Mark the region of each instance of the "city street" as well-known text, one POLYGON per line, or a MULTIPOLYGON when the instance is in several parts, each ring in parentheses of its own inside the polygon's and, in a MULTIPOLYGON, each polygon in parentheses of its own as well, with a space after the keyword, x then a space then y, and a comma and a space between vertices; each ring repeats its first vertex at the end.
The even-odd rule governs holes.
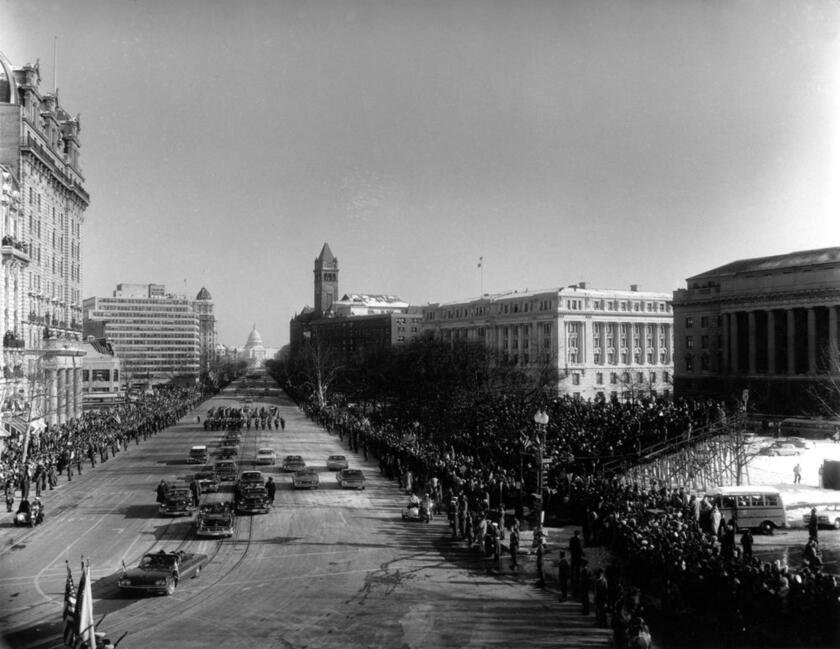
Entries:
POLYGON ((244 396, 229 388, 175 425, 91 470, 87 462, 82 476, 69 481, 62 475, 59 489, 45 494, 46 523, 32 530, 12 527, 9 514, 0 525, 0 597, 4 647, 44 649, 61 647, 63 594, 68 560, 77 580, 81 556, 91 561, 95 619, 113 642, 127 632, 119 648, 156 647, 510 647, 608 646, 609 632, 580 615, 578 604, 558 602, 554 592, 537 590, 526 577, 494 574, 487 562, 450 540, 445 516, 427 524, 402 522, 400 513, 403 497, 397 486, 380 475, 376 464, 348 451, 336 438, 309 422, 281 392, 260 393, 253 405, 279 405, 287 430, 243 431, 240 468, 248 468, 258 446, 273 446, 280 462, 285 454, 301 454, 309 465, 319 469, 321 485, 316 491, 293 491, 278 467, 263 467, 278 483, 274 510, 267 515, 239 516, 234 538, 223 540, 195 539, 192 519, 159 517, 154 499, 158 481, 189 477, 194 469, 185 461, 191 445, 205 443, 212 447, 224 432, 205 432, 194 416, 205 417, 209 406, 242 406, 244 396), (134 597, 121 594, 116 585, 122 561, 131 568, 145 552, 161 549, 206 553, 211 558, 199 577, 182 582, 173 596, 134 597), (339 490, 325 463, 328 454, 346 454, 352 467, 363 468, 368 480, 365 491, 339 490))

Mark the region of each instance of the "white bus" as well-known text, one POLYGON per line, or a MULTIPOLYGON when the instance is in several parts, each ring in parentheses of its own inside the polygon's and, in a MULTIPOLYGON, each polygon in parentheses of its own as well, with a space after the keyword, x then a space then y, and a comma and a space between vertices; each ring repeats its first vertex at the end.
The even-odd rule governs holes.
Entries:
POLYGON ((775 487, 742 485, 717 487, 707 493, 713 504, 717 506, 723 517, 728 521, 734 520, 737 528, 758 528, 765 534, 772 534, 775 529, 787 527, 784 506, 780 492, 775 487))

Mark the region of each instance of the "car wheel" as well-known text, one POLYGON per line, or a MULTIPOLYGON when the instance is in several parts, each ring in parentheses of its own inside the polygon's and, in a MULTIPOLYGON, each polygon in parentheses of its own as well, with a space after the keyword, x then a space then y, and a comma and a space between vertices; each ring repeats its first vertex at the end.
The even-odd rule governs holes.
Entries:
POLYGON ((174 579, 167 581, 166 590, 166 595, 170 595, 174 594, 175 590, 175 583, 174 579))
POLYGON ((763 534, 770 536, 774 534, 774 528, 773 524, 768 521, 764 521, 760 527, 763 534))
POLYGON ((833 526, 835 530, 840 529, 840 518, 836 518, 838 519, 835 519, 833 526))

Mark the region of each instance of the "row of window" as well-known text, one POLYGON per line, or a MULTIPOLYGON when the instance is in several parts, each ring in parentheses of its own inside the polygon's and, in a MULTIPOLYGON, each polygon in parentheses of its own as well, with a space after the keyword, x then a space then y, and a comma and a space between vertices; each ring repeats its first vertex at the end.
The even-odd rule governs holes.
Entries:
MULTIPOLYGON (((654 371, 646 373, 640 371, 635 373, 627 372, 620 373, 614 372, 609 373, 609 384, 614 385, 623 384, 628 385, 634 382, 639 385, 647 384, 654 385, 658 383, 658 374, 654 371)), ((571 372, 571 379, 572 385, 581 385, 581 372, 571 372)), ((600 372, 595 372, 595 385, 604 385, 604 373, 600 372)), ((663 370, 661 379, 664 384, 670 382, 670 373, 663 370)))

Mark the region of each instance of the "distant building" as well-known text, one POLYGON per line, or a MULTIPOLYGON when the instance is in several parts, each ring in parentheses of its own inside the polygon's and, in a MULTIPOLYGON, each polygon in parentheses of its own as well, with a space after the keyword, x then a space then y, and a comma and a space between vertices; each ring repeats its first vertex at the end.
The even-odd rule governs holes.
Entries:
POLYGON ((339 299, 338 260, 333 254, 326 242, 314 263, 314 286, 315 308, 306 307, 290 321, 290 354, 294 354, 315 341, 327 348, 339 362, 346 362, 362 353, 397 345, 407 344, 419 336, 421 313, 411 311, 407 303, 392 295, 360 293, 346 293, 339 299))
POLYGON ((566 288, 494 294, 468 300, 433 304, 423 307, 422 329, 445 341, 469 341, 481 343, 495 350, 501 359, 519 366, 526 370, 538 371, 542 368, 557 368, 560 378, 558 392, 582 397, 627 400, 643 394, 671 395, 672 386, 673 325, 669 293, 640 292, 634 284, 629 290, 590 289, 581 283, 566 288))
POLYGON ((165 286, 156 284, 123 284, 117 286, 111 297, 95 297, 84 300, 84 324, 86 333, 109 339, 116 355, 121 360, 126 384, 132 386, 168 382, 174 379, 182 380, 187 377, 197 381, 199 375, 201 351, 199 314, 193 302, 182 296, 166 293, 165 286))
POLYGON ((199 366, 200 372, 208 372, 216 359, 216 319, 214 313, 214 305, 211 294, 203 286, 197 295, 193 305, 198 316, 199 328, 199 345, 200 349, 199 366))
POLYGON ((675 291, 673 297, 675 328, 675 389, 678 396, 741 399, 744 389, 749 389, 749 401, 761 411, 792 415, 819 411, 814 390, 830 376, 838 381, 838 310, 840 306, 840 246, 736 261, 688 278, 686 288, 675 291))
POLYGON ((261 366, 266 359, 266 350, 261 337, 254 324, 241 354, 241 358, 246 361, 252 366, 261 366))
POLYGON ((113 349, 108 341, 104 339, 96 339, 91 336, 83 343, 86 353, 82 360, 82 389, 84 408, 91 408, 111 405, 124 401, 125 395, 121 382, 121 362, 115 355, 113 349))

